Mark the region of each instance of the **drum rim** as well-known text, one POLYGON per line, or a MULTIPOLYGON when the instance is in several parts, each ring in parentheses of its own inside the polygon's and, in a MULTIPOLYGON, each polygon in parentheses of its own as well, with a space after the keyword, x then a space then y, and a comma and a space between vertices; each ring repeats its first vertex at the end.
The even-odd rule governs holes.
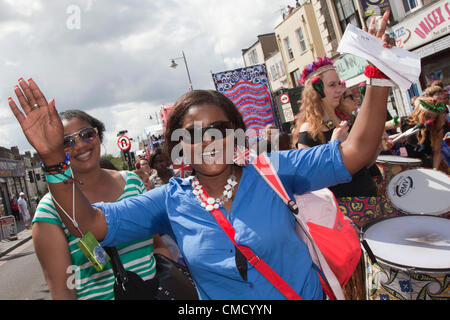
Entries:
MULTIPOLYGON (((376 264, 379 264, 379 261, 388 266, 388 267, 395 268, 402 271, 406 272, 419 273, 442 274, 449 274, 450 272, 450 268, 445 269, 439 268, 431 268, 433 269, 419 267, 415 267, 407 266, 399 264, 393 262, 379 257, 374 254, 377 260, 376 264)), ((369 257, 368 261, 373 264, 369 257)))
MULTIPOLYGON (((376 257, 377 261, 381 261, 388 266, 407 272, 413 271, 422 271, 426 273, 440 274, 445 273, 450 273, 450 268, 445 269, 441 268, 429 268, 415 267, 407 266, 390 261, 380 257, 376 255, 372 251, 372 254, 376 257)), ((360 235, 360 242, 366 241, 367 246, 371 247, 367 242, 365 238, 366 231, 372 226, 380 222, 392 219, 408 217, 422 217, 427 215, 419 214, 409 214, 411 215, 397 216, 393 216, 383 217, 372 221, 366 224, 361 228, 360 235)), ((429 215, 429 217, 448 220, 447 218, 437 216, 429 215)), ((364 247, 365 246, 361 246, 362 250, 367 253, 364 247)), ((414 272, 419 273, 421 272, 414 272)))
MULTIPOLYGON (((386 187, 386 196, 389 200, 392 206, 399 211, 403 212, 404 213, 409 216, 417 215, 422 216, 440 216, 449 213, 450 211, 448 208, 441 211, 435 212, 434 214, 426 213, 409 213, 403 209, 399 208, 390 197, 389 190, 389 186, 394 180, 395 176, 399 174, 403 174, 408 171, 419 170, 429 170, 434 172, 437 170, 426 168, 421 167, 419 168, 413 168, 402 171, 394 175, 387 184, 386 187)), ((450 178, 450 176, 447 174, 443 172, 439 171, 436 171, 445 175, 450 178)))
POLYGON ((376 162, 384 163, 399 164, 417 164, 421 165, 423 161, 419 158, 413 158, 405 157, 390 155, 381 155, 377 157, 376 162), (400 161, 396 162, 395 160, 379 159, 377 159, 381 156, 386 157, 394 157, 398 158, 414 160, 412 161, 408 161, 402 162, 400 161))

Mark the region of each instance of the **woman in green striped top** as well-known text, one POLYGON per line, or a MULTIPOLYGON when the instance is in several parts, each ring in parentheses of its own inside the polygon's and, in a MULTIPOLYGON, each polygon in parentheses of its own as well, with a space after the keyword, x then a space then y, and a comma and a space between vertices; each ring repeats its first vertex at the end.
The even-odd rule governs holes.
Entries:
MULTIPOLYGON (((37 256, 39 260, 52 297, 54 299, 91 299, 100 300, 114 299, 113 285, 115 280, 110 263, 102 271, 97 272, 89 261, 80 250, 77 244, 79 238, 73 237, 62 222, 59 216, 50 194, 46 194, 40 202, 33 220, 33 240, 37 256)), ((105 128, 102 122, 79 110, 69 110, 60 114, 64 127, 64 143, 65 151, 69 153, 72 170, 75 178, 83 183, 79 186, 91 203, 100 202, 113 202, 140 194, 145 191, 144 185, 138 176, 130 172, 122 172, 104 169, 100 168, 100 148, 105 128)), ((138 274, 145 280, 155 277, 155 260, 153 256, 153 236, 116 247, 125 268, 138 274)))

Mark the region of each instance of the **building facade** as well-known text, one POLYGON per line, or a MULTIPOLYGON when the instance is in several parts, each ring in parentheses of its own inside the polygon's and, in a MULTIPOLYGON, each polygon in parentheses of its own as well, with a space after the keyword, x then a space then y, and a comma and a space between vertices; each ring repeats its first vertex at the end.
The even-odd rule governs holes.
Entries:
POLYGON ((32 215, 37 205, 36 197, 40 199, 48 190, 44 176, 39 165, 39 159, 37 155, 31 156, 30 152, 20 155, 18 147, 13 147, 9 149, 0 146, 0 216, 14 215, 11 206, 11 199, 19 197, 20 192, 24 192, 32 215))
POLYGON ((287 76, 288 88, 300 87, 299 79, 304 68, 318 57, 326 55, 313 6, 310 2, 306 2, 297 7, 279 24, 274 28, 277 42, 286 71, 287 76))
POLYGON ((244 62, 245 67, 260 64, 264 64, 267 59, 272 56, 279 51, 275 37, 275 33, 270 33, 257 36, 258 40, 252 45, 246 49, 242 49, 242 54, 244 62))
POLYGON ((446 0, 428 1, 411 0, 407 2, 408 6, 399 6, 398 12, 399 14, 399 22, 391 27, 391 35, 397 40, 397 46, 413 52, 419 55, 421 59, 422 72, 419 81, 412 86, 407 92, 402 93, 402 97, 405 103, 409 103, 411 97, 420 95, 431 82, 435 80, 442 80, 445 84, 449 84, 450 80, 450 1, 446 0))
POLYGON ((380 0, 376 1, 356 0, 311 0, 313 6, 326 55, 335 61, 340 76, 358 97, 357 86, 365 80, 363 73, 364 60, 351 55, 341 55, 336 51, 348 24, 354 25, 360 28, 367 27, 369 20, 374 15, 383 15, 386 10, 391 9, 390 26, 388 30, 397 41, 397 46, 417 53, 422 59, 422 74, 419 82, 415 84, 408 91, 403 92, 398 88, 394 88, 391 92, 388 103, 388 111, 391 116, 399 115, 404 116, 411 112, 410 97, 420 95, 428 83, 434 79, 441 79, 448 84, 449 38, 450 29, 449 24, 449 0, 380 0))

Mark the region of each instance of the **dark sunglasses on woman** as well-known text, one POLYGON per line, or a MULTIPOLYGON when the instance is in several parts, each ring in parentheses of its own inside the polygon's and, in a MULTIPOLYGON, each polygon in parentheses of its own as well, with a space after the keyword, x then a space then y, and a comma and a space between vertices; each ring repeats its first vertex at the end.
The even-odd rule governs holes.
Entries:
POLYGON ((76 143, 76 138, 77 136, 85 142, 90 142, 96 137, 98 133, 96 128, 89 127, 87 128, 81 129, 80 131, 76 132, 71 135, 64 136, 64 140, 63 145, 65 149, 74 147, 76 143))
POLYGON ((353 101, 355 101, 355 98, 353 94, 347 94, 349 95, 345 95, 344 98, 345 99, 349 98, 353 101))
POLYGON ((217 130, 221 135, 220 137, 217 137, 217 131, 215 133, 211 132, 210 135, 212 140, 220 138, 222 139, 226 137, 228 134, 232 133, 232 130, 226 130, 229 129, 233 129, 233 125, 231 121, 216 121, 205 127, 191 127, 184 129, 187 131, 188 135, 184 137, 183 141, 188 144, 196 144, 202 142, 204 134, 209 131, 213 129, 217 130), (199 141, 195 141, 199 139, 199 141))

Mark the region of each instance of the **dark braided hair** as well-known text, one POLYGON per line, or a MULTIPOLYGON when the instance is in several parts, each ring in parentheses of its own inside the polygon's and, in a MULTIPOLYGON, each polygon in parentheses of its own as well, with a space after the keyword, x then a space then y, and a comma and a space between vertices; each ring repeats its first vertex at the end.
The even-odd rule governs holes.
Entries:
POLYGON ((102 144, 103 140, 103 132, 105 131, 105 127, 104 123, 97 119, 91 116, 85 112, 80 110, 73 109, 71 110, 67 110, 59 113, 61 120, 69 120, 75 118, 86 122, 89 123, 92 127, 97 128, 98 134, 99 139, 102 144))

